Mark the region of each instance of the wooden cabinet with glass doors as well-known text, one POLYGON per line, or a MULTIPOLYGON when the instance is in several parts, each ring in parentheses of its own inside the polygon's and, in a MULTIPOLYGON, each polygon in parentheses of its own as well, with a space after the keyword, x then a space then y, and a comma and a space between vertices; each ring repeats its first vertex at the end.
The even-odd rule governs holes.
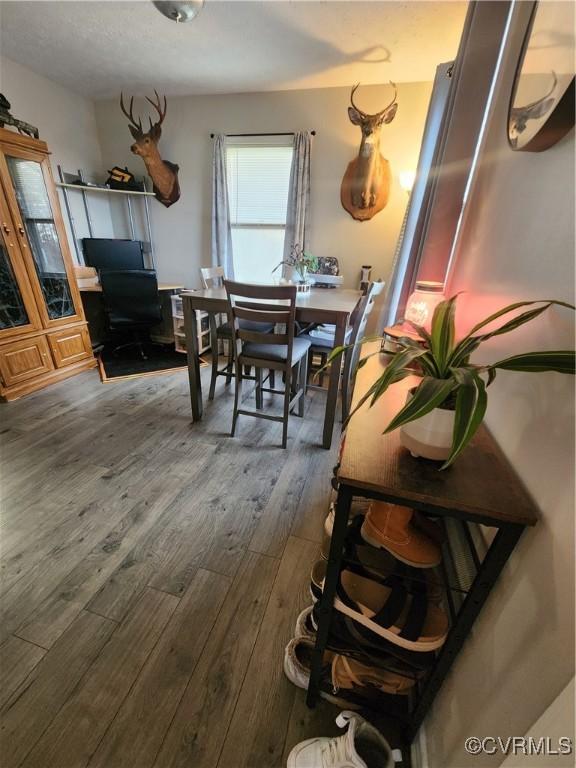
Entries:
POLYGON ((44 142, 0 128, 0 397, 5 400, 12 400, 96 365, 92 353, 88 331, 75 278, 62 218, 49 164, 49 150, 44 142))

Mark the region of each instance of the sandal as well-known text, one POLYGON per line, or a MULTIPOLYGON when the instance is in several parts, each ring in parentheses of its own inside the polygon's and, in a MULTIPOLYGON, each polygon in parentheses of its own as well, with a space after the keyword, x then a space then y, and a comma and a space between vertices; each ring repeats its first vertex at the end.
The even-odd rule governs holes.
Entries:
MULTIPOLYGON (((388 579, 394 575, 401 579, 407 591, 412 594, 421 594, 435 604, 440 604, 442 600, 444 591, 443 585, 436 579, 433 573, 420 574, 420 572, 398 561, 390 554, 382 550, 377 550, 369 545, 362 544, 357 545, 355 536, 346 544, 345 555, 348 561, 346 566, 347 570, 367 579, 386 584, 388 579), (380 570, 375 570, 374 563, 378 563, 380 570)), ((314 563, 310 576, 310 593, 313 603, 319 601, 322 595, 327 566, 327 560, 321 559, 314 563)), ((361 542, 359 528, 362 522, 359 518, 356 533, 361 542)))
MULTIPOLYGON (((334 652, 348 655, 360 661, 372 660, 379 665, 396 672, 417 678, 421 678, 435 662, 437 655, 433 652, 417 652, 405 649, 376 635, 365 627, 339 612, 334 611, 327 647, 334 652)), ((312 622, 317 625, 315 611, 313 607, 312 622)), ((310 639, 316 640, 314 634, 310 639)))
POLYGON ((400 561, 389 552, 366 543, 362 536, 361 531, 365 516, 357 515, 351 522, 345 543, 344 556, 354 564, 346 566, 350 570, 369 579, 379 580, 395 574, 404 578, 406 587, 412 594, 423 590, 432 602, 438 603, 442 600, 444 589, 440 578, 430 569, 415 568, 400 561))
POLYGON ((441 608, 429 602, 424 591, 410 594, 401 578, 393 575, 379 583, 344 569, 341 573, 334 604, 336 609, 364 626, 379 636, 406 649, 420 652, 436 650, 444 644, 449 629, 448 620, 441 608))

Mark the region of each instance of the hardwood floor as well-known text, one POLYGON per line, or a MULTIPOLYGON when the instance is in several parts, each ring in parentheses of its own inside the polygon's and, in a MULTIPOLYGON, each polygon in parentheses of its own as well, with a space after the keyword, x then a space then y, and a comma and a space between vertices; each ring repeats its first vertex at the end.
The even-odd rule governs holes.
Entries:
POLYGON ((307 398, 305 419, 290 417, 288 450, 280 449, 281 424, 242 417, 234 440, 228 437, 232 411, 232 390, 220 379, 214 402, 207 405, 203 422, 191 426, 186 372, 102 385, 94 372, 88 372, 14 403, 0 405, 1 494, 0 762, 6 768, 280 768, 293 744, 309 736, 335 733, 335 710, 324 702, 313 712, 305 708, 304 693, 289 683, 282 673, 283 651, 300 610, 309 603, 308 584, 330 498, 330 479, 337 448, 327 452, 320 447, 325 394, 314 391, 307 398))

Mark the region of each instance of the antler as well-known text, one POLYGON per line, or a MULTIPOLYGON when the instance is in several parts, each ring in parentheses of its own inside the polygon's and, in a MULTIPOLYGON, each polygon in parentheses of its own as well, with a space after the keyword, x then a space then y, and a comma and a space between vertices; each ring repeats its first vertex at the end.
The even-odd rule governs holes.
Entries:
MULTIPOLYGON (((166 115, 167 107, 167 100, 165 95, 164 98, 164 106, 162 110, 161 105, 161 101, 160 97, 158 93, 155 88, 154 92, 156 97, 156 102, 152 101, 150 98, 146 97, 147 101, 155 108, 159 115, 159 119, 156 125, 160 126, 164 120, 166 115)), ((151 118, 149 118, 150 128, 154 127, 153 126, 151 118)))
POLYGON ((528 104, 518 107, 514 107, 510 110, 512 115, 524 115, 543 103, 547 99, 551 96, 555 89, 558 81, 555 71, 551 71, 553 79, 552 85, 549 91, 542 97, 528 104))
POLYGON ((363 116, 367 118, 370 117, 376 117, 383 114, 389 110, 391 106, 395 103, 397 96, 397 88, 395 84, 391 81, 389 81, 391 86, 394 88, 394 95, 390 103, 382 110, 377 113, 373 114, 369 114, 358 108, 353 99, 354 95, 360 84, 361 83, 356 84, 352 89, 350 99, 352 107, 363 116))
POLYGON ((356 91, 360 85, 360 83, 358 83, 352 88, 350 97, 351 105, 355 110, 363 116, 367 116, 367 113, 366 113, 357 107, 357 106, 354 102, 353 98, 356 91))
POLYGON ((140 118, 136 121, 133 116, 133 105, 134 97, 131 97, 130 102, 130 111, 128 112, 124 106, 123 97, 123 93, 121 93, 120 105, 123 113, 128 119, 133 126, 137 129, 142 132, 142 126, 140 118))
POLYGON ((389 83, 394 89, 394 95, 392 99, 388 105, 382 110, 377 115, 381 115, 388 111, 396 101, 397 95, 397 88, 395 84, 391 81, 389 81, 389 83))

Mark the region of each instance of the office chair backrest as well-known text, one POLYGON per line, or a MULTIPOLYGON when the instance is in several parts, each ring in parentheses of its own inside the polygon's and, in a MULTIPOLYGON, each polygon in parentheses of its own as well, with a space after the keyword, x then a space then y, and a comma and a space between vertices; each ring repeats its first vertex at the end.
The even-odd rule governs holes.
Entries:
MULTIPOLYGON (((360 300, 355 320, 352 329, 348 344, 354 344, 365 336, 365 332, 369 317, 374 307, 376 297, 381 293, 385 286, 385 282, 373 282, 369 284, 366 294, 360 300)), ((347 384, 345 390, 348 394, 348 401, 345 405, 345 412, 348 413, 352 396, 354 380, 361 353, 362 346, 358 345, 347 351, 344 362, 343 377, 347 384)))
POLYGON ((224 269, 221 267, 204 267, 200 269, 203 288, 207 289, 224 287, 224 269))
POLYGON ((122 270, 120 271, 101 271, 100 276, 104 305, 110 324, 114 325, 115 320, 122 318, 125 325, 128 318, 138 324, 145 323, 154 324, 161 321, 162 317, 160 298, 155 270, 122 270))
POLYGON ((294 335, 295 309, 297 289, 295 285, 285 285, 281 286, 245 284, 224 280, 229 304, 229 319, 233 329, 235 355, 237 360, 242 351, 242 341, 264 344, 287 345, 287 360, 291 361, 294 335), (241 319, 263 324, 285 325, 284 333, 277 334, 239 327, 241 319))

